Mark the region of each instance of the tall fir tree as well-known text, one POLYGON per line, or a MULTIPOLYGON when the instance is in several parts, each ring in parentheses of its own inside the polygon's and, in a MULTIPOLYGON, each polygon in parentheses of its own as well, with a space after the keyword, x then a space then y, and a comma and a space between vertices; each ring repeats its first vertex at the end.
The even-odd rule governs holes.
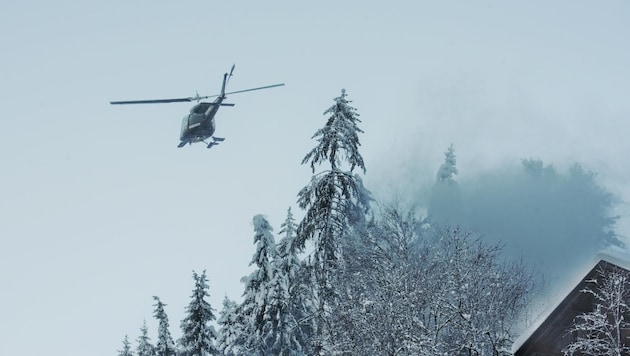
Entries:
POLYGON ((326 125, 312 136, 319 143, 303 159, 302 164, 310 163, 313 174, 319 164, 328 163, 330 168, 313 176, 310 183, 298 193, 298 205, 307 212, 297 228, 296 247, 303 249, 307 241, 312 241, 314 247, 311 270, 316 282, 314 297, 314 302, 317 306, 315 330, 314 352, 318 354, 327 353, 326 344, 330 330, 328 324, 331 319, 326 305, 334 302, 337 297, 335 289, 338 273, 343 264, 342 257, 343 246, 350 237, 350 232, 363 229, 356 224, 363 223, 364 219, 357 219, 361 215, 365 215, 369 209, 367 192, 358 176, 353 174, 354 169, 358 167, 365 173, 364 161, 358 150, 360 145, 358 134, 364 132, 358 127, 359 119, 355 108, 351 106, 344 88, 340 96, 334 99, 335 104, 325 111, 323 115, 329 115, 326 125))
POLYGON ((334 261, 338 254, 335 247, 344 230, 350 227, 348 221, 358 211, 365 213, 369 210, 369 192, 365 189, 359 176, 352 173, 357 166, 365 173, 365 167, 363 159, 358 150, 360 145, 358 134, 363 132, 357 125, 360 121, 354 107, 350 106, 345 89, 342 89, 340 97, 335 98, 335 104, 325 111, 324 115, 331 114, 325 126, 317 131, 313 136, 319 143, 303 159, 302 164, 310 163, 311 169, 315 174, 315 167, 326 162, 330 164, 330 169, 321 172, 313 176, 310 183, 298 193, 298 203, 301 208, 306 210, 306 215, 297 227, 296 246, 302 249, 308 240, 314 241, 316 250, 315 257, 322 263, 334 261), (342 170, 344 160, 349 166, 349 171, 342 170))
POLYGON ((226 296, 222 302, 223 307, 220 313, 217 323, 219 326, 217 341, 217 348, 220 355, 229 356, 235 356, 240 355, 244 352, 242 347, 244 335, 243 326, 244 324, 242 316, 238 313, 238 304, 226 296))
POLYGON ((289 207, 285 221, 281 225, 279 233, 282 237, 277 246, 277 255, 273 264, 272 293, 269 304, 273 305, 278 314, 272 339, 273 341, 270 351, 278 355, 284 355, 303 354, 307 353, 307 344, 309 325, 306 317, 309 313, 305 308, 305 293, 311 288, 300 283, 299 275, 302 267, 295 244, 296 222, 289 207))
POLYGON ((157 296, 153 296, 153 298, 156 302, 154 311, 154 317, 158 320, 159 324, 158 329, 158 338, 155 350, 157 356, 172 356, 176 355, 176 347, 169 330, 169 324, 168 317, 166 313, 164 308, 167 304, 162 303, 157 296))
POLYGON ((195 287, 191 296, 191 301, 186 309, 186 316, 181 322, 180 326, 182 331, 182 335, 179 341, 183 351, 186 355, 195 356, 218 355, 218 351, 215 347, 214 342, 216 338, 216 333, 213 326, 208 324, 216 319, 213 313, 214 310, 205 298, 209 296, 208 291, 209 287, 207 283, 206 270, 200 275, 193 271, 193 278, 195 281, 195 287))
POLYGON ((136 352, 137 356, 155 356, 155 347, 151 344, 145 319, 141 328, 140 329, 141 333, 137 340, 137 345, 136 352))
POLYGON ((239 310, 245 321, 245 348, 248 353, 259 355, 268 354, 268 339, 269 331, 277 321, 277 313, 268 304, 270 295, 273 291, 270 284, 273 276, 273 269, 272 262, 275 257, 275 242, 269 222, 261 215, 255 215, 253 219, 254 231, 254 243, 256 243, 256 250, 249 265, 255 265, 256 269, 248 276, 242 279, 245 285, 244 299, 239 310))
POLYGON ((338 170, 344 159, 350 166, 350 171, 353 171, 355 167, 360 167, 365 174, 365 168, 363 159, 358 150, 360 143, 358 134, 364 132, 358 127, 359 119, 359 115, 354 107, 350 106, 345 89, 341 89, 341 96, 334 98, 335 104, 327 109, 322 115, 331 114, 325 126, 317 131, 313 136, 318 141, 318 145, 305 156, 302 162, 304 164, 309 162, 313 172, 315 171, 315 166, 328 160, 331 166, 331 170, 338 170))
POLYGON ((133 352, 131 350, 131 345, 128 339, 128 335, 125 335, 125 337, 123 340, 123 348, 117 352, 119 352, 118 356, 133 356, 133 352))
POLYGON ((436 181, 442 183, 453 184, 455 183, 454 176, 458 174, 458 171, 456 167, 456 156, 455 156, 453 144, 451 144, 448 149, 445 153, 445 161, 440 167, 437 173, 436 177, 436 181))
POLYGON ((451 144, 445 154, 445 161, 440 167, 436 175, 436 180, 433 186, 429 200, 429 209, 428 216, 431 221, 438 225, 453 225, 453 226, 466 224, 465 218, 462 207, 463 203, 462 195, 458 184, 454 177, 459 173, 456 166, 456 158, 453 144, 451 144))

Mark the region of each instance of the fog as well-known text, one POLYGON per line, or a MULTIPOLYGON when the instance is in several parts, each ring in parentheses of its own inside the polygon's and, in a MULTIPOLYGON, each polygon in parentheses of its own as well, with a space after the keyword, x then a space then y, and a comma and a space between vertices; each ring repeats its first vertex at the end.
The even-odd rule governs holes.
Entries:
POLYGON ((401 129, 402 133, 376 161, 367 159, 368 170, 367 185, 384 202, 404 200, 408 204, 440 216, 441 222, 472 229, 488 241, 504 244, 504 258, 519 258, 538 270, 550 293, 561 295, 589 264, 598 252, 611 250, 627 254, 629 224, 628 204, 630 193, 627 184, 630 168, 622 157, 630 148, 626 139, 628 104, 619 97, 625 86, 613 79, 613 71, 601 76, 612 78, 606 85, 585 80, 595 72, 574 71, 571 79, 566 68, 558 67, 558 71, 530 75, 514 74, 508 78, 485 77, 475 72, 427 75, 418 81, 419 92, 413 104, 417 121, 401 129), (456 184, 446 189, 435 185, 437 174, 445 160, 444 154, 452 143, 455 150, 457 173, 453 178, 456 184))
POLYGON ((502 170, 498 169, 481 173, 476 178, 463 181, 460 185, 455 181, 437 181, 433 188, 429 208, 429 218, 436 223, 461 225, 479 233, 489 242, 503 244, 505 258, 522 259, 540 272, 547 282, 555 284, 572 277, 574 271, 600 251, 610 249, 622 249, 625 243, 613 231, 617 218, 613 214, 612 209, 616 198, 595 180, 596 174, 586 170, 577 163, 565 171, 559 171, 551 164, 545 164, 541 160, 525 159, 521 165, 502 170))

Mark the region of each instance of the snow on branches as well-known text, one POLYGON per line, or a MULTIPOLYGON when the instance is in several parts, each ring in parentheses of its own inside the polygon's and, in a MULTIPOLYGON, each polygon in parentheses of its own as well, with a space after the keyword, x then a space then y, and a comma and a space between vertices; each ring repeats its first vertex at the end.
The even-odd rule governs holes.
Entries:
POLYGON ((347 95, 345 89, 342 89, 340 97, 335 98, 335 104, 325 111, 324 115, 331 114, 325 126, 317 131, 312 137, 317 139, 318 145, 309 152, 303 159, 302 164, 312 161, 310 165, 314 173, 316 165, 328 160, 333 170, 338 169, 342 162, 342 160, 346 160, 350 166, 350 171, 353 171, 355 167, 360 167, 365 174, 365 168, 363 159, 357 149, 360 145, 358 134, 364 132, 356 125, 360 121, 355 108, 349 105, 350 101, 346 99, 347 95))
POLYGON ((584 354, 589 355, 619 356, 630 354, 630 344, 625 336, 630 324, 625 318, 630 314, 630 275, 627 271, 617 268, 607 272, 602 268, 598 268, 598 279, 589 281, 590 286, 580 292, 592 295, 594 299, 593 311, 581 314, 576 317, 569 331, 575 335, 575 341, 566 346, 563 350, 564 355, 584 354))

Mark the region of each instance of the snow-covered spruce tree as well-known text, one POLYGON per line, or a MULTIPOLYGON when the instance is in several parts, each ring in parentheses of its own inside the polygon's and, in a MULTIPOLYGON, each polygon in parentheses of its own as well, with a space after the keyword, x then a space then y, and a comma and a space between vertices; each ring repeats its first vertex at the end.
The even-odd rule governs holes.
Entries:
POLYGON ((137 356, 155 356, 155 351, 154 346, 151 344, 145 319, 141 328, 140 329, 141 333, 137 340, 137 345, 136 352, 137 356))
POLYGON ((445 161, 440 167, 436 175, 436 180, 432 188, 431 195, 429 201, 429 210, 428 214, 431 221, 439 225, 460 225, 465 224, 462 206, 462 198, 459 186, 454 178, 458 173, 456 166, 456 157, 452 143, 445 153, 445 161))
POLYGON ((440 167, 436 176, 436 181, 442 183, 453 184, 455 183, 454 176, 458 174, 458 171, 456 167, 456 157, 454 151, 453 144, 451 144, 448 149, 445 153, 445 161, 440 167))
POLYGON ((592 286, 581 291, 592 295, 594 299, 593 311, 579 315, 575 319, 569 332, 575 335, 575 341, 566 346, 563 350, 564 355, 593 355, 618 356, 630 354, 630 342, 624 335, 626 330, 630 329, 630 323, 625 317, 630 314, 630 276, 627 271, 616 269, 610 272, 600 269, 596 279, 589 281, 592 286))
POLYGON ((243 324, 242 316, 238 314, 238 304, 230 299, 226 296, 223 301, 223 307, 217 322, 219 326, 217 341, 217 348, 220 355, 231 356, 235 356, 243 354, 242 345, 244 335, 243 330, 243 324))
POLYGON ((157 343, 155 348, 155 352, 156 356, 172 356, 176 355, 176 347, 169 330, 169 324, 168 317, 164 309, 166 304, 162 303, 157 296, 153 296, 153 298, 156 302, 153 316, 158 320, 158 336, 157 343))
POLYGON ((181 353, 187 356, 196 356, 217 355, 219 351, 215 348, 214 341, 216 338, 216 333, 213 326, 208 324, 215 319, 211 305, 204 298, 209 296, 207 291, 209 287, 207 283, 206 270, 200 275, 193 271, 193 278, 195 281, 195 287, 193 290, 190 303, 186 308, 186 316, 181 322, 180 326, 182 331, 182 335, 178 342, 181 346, 181 353))
POLYGON ((363 229, 361 216, 368 212, 368 198, 360 180, 351 172, 358 167, 365 173, 364 161, 358 150, 360 145, 358 134, 363 132, 357 125, 359 121, 356 109, 349 105, 346 92, 342 89, 341 96, 334 99, 335 104, 325 111, 323 115, 329 115, 327 123, 312 136, 319 142, 303 159, 302 164, 309 163, 314 174, 317 167, 324 163, 329 163, 329 169, 319 172, 312 177, 311 182, 298 193, 298 205, 307 212, 297 228, 296 247, 303 249, 307 241, 311 241, 314 249, 311 261, 316 283, 314 287, 317 307, 315 318, 314 353, 320 354, 329 352, 330 336, 330 305, 337 299, 336 280, 339 270, 343 266, 342 256, 343 245, 353 231, 359 231, 363 229))
POLYGON ((273 276, 271 282, 272 291, 269 304, 274 305, 277 311, 277 325, 270 352, 276 355, 297 355, 307 353, 307 343, 310 326, 310 320, 305 297, 311 287, 301 283, 299 276, 303 268, 295 247, 295 237, 296 225, 290 207, 285 220, 281 225, 281 229, 279 233, 282 237, 277 246, 277 253, 273 263, 273 276))
POLYGON ((122 350, 119 350, 119 356, 133 356, 133 352, 131 350, 131 345, 128 339, 128 335, 125 335, 125 337, 123 341, 123 346, 122 350))
POLYGON ((261 215, 255 215, 253 219, 254 231, 254 243, 256 243, 256 250, 249 265, 258 267, 249 276, 241 278, 245 286, 244 299, 238 311, 242 316, 245 323, 244 328, 244 346, 246 354, 264 355, 269 353, 268 348, 274 342, 270 339, 277 324, 277 306, 269 304, 272 291, 271 283, 273 272, 272 262, 275 257, 275 242, 272 232, 272 228, 266 219, 261 215))

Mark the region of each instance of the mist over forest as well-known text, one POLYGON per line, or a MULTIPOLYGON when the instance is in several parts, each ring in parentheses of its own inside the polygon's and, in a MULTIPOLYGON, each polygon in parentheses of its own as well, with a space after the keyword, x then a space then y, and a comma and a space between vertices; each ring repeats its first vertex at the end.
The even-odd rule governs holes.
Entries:
POLYGON ((587 266, 598 252, 620 250, 625 248, 624 240, 614 232, 619 216, 614 216, 614 209, 621 201, 597 181, 597 173, 575 162, 565 170, 556 169, 553 164, 534 158, 521 159, 520 165, 505 166, 481 172, 466 178, 466 174, 458 171, 455 149, 452 144, 445 152, 444 162, 437 170, 435 181, 426 195, 422 194, 415 204, 426 208, 428 218, 433 224, 460 227, 477 233, 488 243, 501 245, 504 258, 512 260, 521 260, 538 271, 549 293, 562 293, 578 272, 587 266))

